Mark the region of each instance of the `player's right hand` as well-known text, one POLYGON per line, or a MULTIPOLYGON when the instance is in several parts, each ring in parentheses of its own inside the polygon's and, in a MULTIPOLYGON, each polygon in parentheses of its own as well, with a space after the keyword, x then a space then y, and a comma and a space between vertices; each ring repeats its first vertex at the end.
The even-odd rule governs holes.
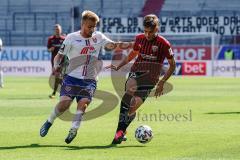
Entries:
POLYGON ((52 75, 59 76, 60 76, 61 72, 61 67, 54 68, 53 66, 52 75))
POLYGON ((106 65, 105 69, 111 69, 117 71, 120 69, 115 65, 112 64, 107 66, 106 65))
POLYGON ((50 50, 48 51, 53 52, 55 48, 55 47, 52 47, 48 49, 50 50))
POLYGON ((164 81, 159 81, 159 82, 156 87, 156 90, 154 95, 157 99, 157 97, 163 95, 164 83, 164 81))

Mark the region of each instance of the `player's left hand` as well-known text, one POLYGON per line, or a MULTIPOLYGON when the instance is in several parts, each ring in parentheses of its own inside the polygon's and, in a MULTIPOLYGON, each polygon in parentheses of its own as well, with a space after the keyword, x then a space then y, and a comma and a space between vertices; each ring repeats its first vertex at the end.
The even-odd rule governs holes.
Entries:
POLYGON ((55 47, 52 47, 48 49, 50 50, 48 51, 53 52, 55 49, 55 47))
POLYGON ((163 95, 163 91, 164 83, 163 81, 160 81, 157 85, 156 89, 155 94, 154 94, 156 98, 159 96, 163 95))

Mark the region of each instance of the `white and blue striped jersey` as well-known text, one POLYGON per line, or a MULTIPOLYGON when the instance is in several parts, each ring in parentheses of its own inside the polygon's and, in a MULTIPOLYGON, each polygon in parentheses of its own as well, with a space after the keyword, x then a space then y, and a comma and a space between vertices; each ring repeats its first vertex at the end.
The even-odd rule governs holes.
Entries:
POLYGON ((68 34, 63 43, 58 53, 67 56, 69 60, 69 65, 67 70, 67 74, 70 76, 80 79, 96 79, 100 68, 100 71, 102 66, 102 65, 100 61, 98 61, 98 57, 102 47, 103 47, 108 43, 114 42, 108 38, 102 33, 98 31, 94 32, 91 38, 85 38, 81 36, 80 31, 78 31, 68 34))

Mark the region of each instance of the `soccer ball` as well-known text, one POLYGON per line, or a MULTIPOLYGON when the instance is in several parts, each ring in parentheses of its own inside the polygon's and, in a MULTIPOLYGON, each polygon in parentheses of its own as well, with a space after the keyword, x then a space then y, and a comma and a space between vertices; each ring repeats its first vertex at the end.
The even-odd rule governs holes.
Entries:
POLYGON ((148 126, 146 125, 142 125, 138 127, 135 132, 135 138, 136 138, 138 142, 142 143, 146 143, 150 142, 153 137, 152 129, 148 126))

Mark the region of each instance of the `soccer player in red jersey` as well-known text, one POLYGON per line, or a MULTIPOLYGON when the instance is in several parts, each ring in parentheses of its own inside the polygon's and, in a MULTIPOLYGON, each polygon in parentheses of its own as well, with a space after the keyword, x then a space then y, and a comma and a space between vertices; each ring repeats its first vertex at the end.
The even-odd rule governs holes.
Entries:
POLYGON ((134 119, 136 115, 136 111, 144 102, 150 93, 152 89, 156 86, 155 96, 157 97, 162 95, 164 83, 166 82, 175 70, 175 62, 173 53, 171 48, 171 44, 163 37, 158 34, 159 26, 159 18, 155 15, 152 14, 145 16, 143 21, 144 33, 136 36, 134 45, 133 49, 125 59, 118 65, 111 65, 106 67, 117 71, 123 66, 129 62, 134 58, 137 57, 137 58, 130 70, 129 76, 126 82, 125 89, 125 93, 122 98, 120 110, 119 120, 117 130, 114 138, 111 144, 119 144, 123 141, 126 140, 125 136, 126 130, 129 125, 134 119), (165 58, 166 58, 170 66, 162 78, 159 81, 160 74, 163 64, 165 58))
MULTIPOLYGON (((61 25, 57 24, 55 24, 54 27, 54 35, 53 35, 48 38, 48 42, 47 47, 49 52, 51 52, 51 63, 53 69, 53 66, 54 62, 53 62, 55 57, 57 54, 65 38, 66 37, 62 35, 62 30, 61 25)), ((55 75, 53 91, 51 95, 49 95, 49 98, 55 98, 55 96, 58 86, 61 82, 61 80, 59 76, 57 75, 55 75)))

